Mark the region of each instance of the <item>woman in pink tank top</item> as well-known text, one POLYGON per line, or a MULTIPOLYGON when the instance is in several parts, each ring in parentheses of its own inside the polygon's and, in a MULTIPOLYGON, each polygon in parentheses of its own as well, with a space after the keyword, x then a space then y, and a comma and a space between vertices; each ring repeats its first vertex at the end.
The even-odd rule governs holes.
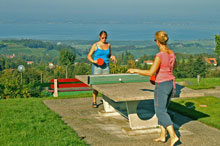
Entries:
POLYGON ((175 78, 173 74, 173 69, 176 57, 173 51, 169 49, 167 45, 168 37, 167 33, 163 31, 159 31, 155 33, 155 41, 157 45, 160 50, 160 52, 156 54, 154 62, 150 69, 151 70, 130 69, 128 69, 127 73, 137 73, 141 75, 147 76, 151 76, 155 74, 156 74, 156 78, 155 81, 156 83, 154 93, 154 106, 156 115, 158 119, 158 123, 160 126, 161 132, 159 137, 153 140, 156 142, 165 142, 166 140, 166 134, 168 130, 168 132, 170 136, 170 146, 174 146, 175 144, 179 139, 176 134, 174 130, 172 121, 168 113, 167 114, 167 109, 171 98, 175 93, 175 78))

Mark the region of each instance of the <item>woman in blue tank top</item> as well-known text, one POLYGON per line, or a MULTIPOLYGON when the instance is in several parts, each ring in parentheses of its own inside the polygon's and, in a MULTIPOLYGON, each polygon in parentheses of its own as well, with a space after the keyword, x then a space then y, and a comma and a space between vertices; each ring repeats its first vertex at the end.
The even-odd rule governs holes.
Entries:
MULTIPOLYGON (((99 35, 100 40, 92 45, 92 46, 89 52, 87 57, 88 59, 92 64, 92 74, 109 74, 110 70, 109 65, 109 58, 111 58, 113 62, 116 62, 117 60, 115 56, 111 55, 111 47, 110 43, 106 42, 107 38, 107 32, 105 31, 101 31, 99 35), (98 61, 96 61, 100 58, 104 60, 104 64, 100 66, 98 65, 98 61), (92 57, 93 55, 93 59, 92 57)), ((95 108, 99 107, 97 105, 96 99, 97 100, 98 91, 94 90, 93 91, 93 101, 92 106, 95 108)))

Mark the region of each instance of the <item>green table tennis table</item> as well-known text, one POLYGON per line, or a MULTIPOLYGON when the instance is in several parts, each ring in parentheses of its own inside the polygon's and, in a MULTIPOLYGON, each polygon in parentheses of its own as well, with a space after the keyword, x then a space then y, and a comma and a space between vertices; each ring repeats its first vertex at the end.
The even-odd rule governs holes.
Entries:
POLYGON ((149 82, 149 77, 136 74, 109 74, 107 75, 76 75, 75 77, 81 81, 89 85, 96 90, 102 94, 103 100, 104 109, 106 113, 112 113, 119 114, 123 116, 128 119, 130 128, 133 130, 136 129, 141 129, 153 127, 157 127, 157 119, 154 110, 153 100, 154 98, 154 88, 156 87, 149 82))

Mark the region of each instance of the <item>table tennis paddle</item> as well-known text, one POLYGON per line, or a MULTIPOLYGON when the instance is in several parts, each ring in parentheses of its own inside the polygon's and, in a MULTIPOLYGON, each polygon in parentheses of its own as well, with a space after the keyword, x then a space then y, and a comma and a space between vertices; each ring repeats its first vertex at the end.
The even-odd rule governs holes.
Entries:
POLYGON ((101 66, 104 64, 104 60, 102 58, 98 58, 100 59, 97 59, 97 63, 100 67, 101 66))
POLYGON ((150 79, 150 82, 154 85, 155 85, 156 75, 152 75, 150 79))

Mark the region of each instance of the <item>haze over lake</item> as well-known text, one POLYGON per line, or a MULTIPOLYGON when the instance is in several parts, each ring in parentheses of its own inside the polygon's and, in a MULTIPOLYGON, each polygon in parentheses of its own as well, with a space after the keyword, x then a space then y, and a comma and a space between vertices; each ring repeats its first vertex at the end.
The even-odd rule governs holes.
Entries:
POLYGON ((98 34, 102 29, 106 30, 109 34, 109 40, 153 40, 154 33, 159 30, 164 30, 168 33, 171 40, 188 40, 209 39, 214 39, 215 34, 220 34, 220 25, 213 24, 211 28, 210 25, 206 24, 201 25, 197 24, 191 25, 180 25, 170 24, 165 25, 151 24, 72 24, 66 23, 68 24, 62 23, 64 24, 0 24, 0 39, 29 39, 52 40, 98 40, 98 34))
POLYGON ((154 33, 159 30, 167 31, 171 40, 192 40, 209 39, 214 40, 215 35, 220 33, 220 15, 219 10, 220 0, 211 0, 207 1, 203 0, 187 0, 183 1, 169 0, 159 0, 155 1, 137 0, 136 1, 130 0, 113 0, 109 1, 99 0, 61 0, 55 0, 51 1, 47 0, 22 0, 18 1, 8 0, 0 0, 0 39, 28 39, 55 40, 97 40, 99 32, 104 29, 109 33, 109 40, 153 40, 154 33))

